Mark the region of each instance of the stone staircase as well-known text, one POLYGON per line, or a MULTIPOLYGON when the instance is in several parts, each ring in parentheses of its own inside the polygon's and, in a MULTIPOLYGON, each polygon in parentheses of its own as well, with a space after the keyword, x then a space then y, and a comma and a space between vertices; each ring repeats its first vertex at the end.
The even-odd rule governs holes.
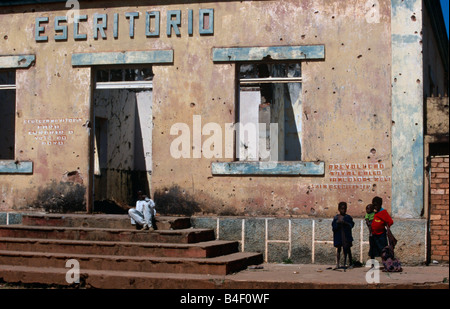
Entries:
POLYGON ((30 214, 23 216, 21 225, 0 226, 0 281, 71 286, 75 284, 66 281, 66 274, 71 268, 66 266, 67 261, 75 259, 80 265, 80 282, 75 286, 99 288, 202 288, 202 282, 213 279, 219 279, 224 276, 244 269, 251 265, 261 264, 264 260, 261 253, 238 252, 238 242, 230 241, 216 240, 214 230, 191 228, 190 218, 156 216, 156 230, 151 232, 136 229, 130 225, 130 221, 127 215, 54 215, 30 214))

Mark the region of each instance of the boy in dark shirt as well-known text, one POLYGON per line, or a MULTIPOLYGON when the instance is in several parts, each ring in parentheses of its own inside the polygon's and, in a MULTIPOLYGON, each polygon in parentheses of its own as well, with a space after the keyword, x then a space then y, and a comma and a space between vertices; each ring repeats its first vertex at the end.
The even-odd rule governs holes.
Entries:
POLYGON ((354 222, 351 216, 346 214, 347 210, 347 202, 340 202, 338 205, 339 214, 335 216, 332 222, 333 238, 334 245, 337 249, 337 265, 335 269, 340 269, 340 255, 342 248, 344 253, 344 272, 346 269, 347 258, 348 256, 350 266, 351 268, 352 261, 352 257, 351 250, 353 239, 351 230, 354 226, 354 222))

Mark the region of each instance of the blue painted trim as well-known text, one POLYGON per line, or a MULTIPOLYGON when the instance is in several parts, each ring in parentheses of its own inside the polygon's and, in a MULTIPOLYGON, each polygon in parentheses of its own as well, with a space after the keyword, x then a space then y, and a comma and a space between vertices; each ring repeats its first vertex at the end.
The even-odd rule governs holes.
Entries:
POLYGON ((199 34, 202 35, 214 34, 214 9, 200 9, 199 12, 199 34), (204 26, 204 16, 207 15, 209 16, 209 28, 205 29, 204 26))
POLYGON ((9 160, 5 161, 0 161, 0 174, 32 174, 33 172, 33 162, 17 162, 12 160, 9 160))
POLYGON ((167 13, 167 24, 166 35, 170 37, 172 33, 171 30, 173 28, 176 35, 176 36, 180 36, 181 34, 179 28, 180 25, 181 27, 181 10, 169 10, 167 13), (172 17, 175 17, 175 20, 172 19, 172 17))
POLYGON ((119 19, 119 15, 118 13, 114 13, 113 28, 113 37, 116 39, 118 39, 118 35, 119 19))
POLYGON ((47 17, 37 17, 35 20, 35 38, 36 42, 47 42, 48 40, 48 36, 41 36, 40 34, 45 31, 45 27, 44 27, 39 24, 43 23, 47 23, 49 22, 49 18, 47 17))
POLYGON ((190 9, 188 11, 188 33, 189 35, 193 35, 193 11, 194 10, 190 9))
POLYGON ((130 28, 129 30, 129 34, 130 38, 134 38, 135 22, 135 18, 139 18, 139 12, 126 12, 125 15, 127 19, 129 19, 130 28))
POLYGON ((308 46, 289 46, 267 47, 250 47, 228 48, 213 48, 213 62, 253 61, 260 61, 269 57, 273 60, 325 60, 325 49, 324 45, 310 45, 308 46))
POLYGON ((65 16, 57 16, 56 18, 55 16, 54 26, 55 32, 61 32, 63 33, 59 35, 55 35, 54 39, 56 40, 54 41, 66 41, 68 38, 68 26, 66 25, 61 25, 58 23, 63 22, 67 23, 67 17, 65 16))
POLYGON ((103 39, 107 39, 106 32, 105 34, 105 29, 107 29, 107 23, 108 15, 106 14, 99 14, 95 13, 94 16, 94 39, 97 40, 98 38, 98 34, 99 30, 102 38, 103 39), (102 21, 103 22, 99 24, 98 21, 100 18, 102 21))
POLYGON ((212 175, 233 175, 240 176, 255 175, 278 176, 324 176, 325 172, 325 162, 213 162, 211 165, 212 175))
MULTIPOLYGON (((407 30, 413 27, 406 22, 414 13, 419 12, 424 8, 422 0, 391 0, 392 9, 391 14, 392 25, 391 32, 392 59, 391 76, 392 83, 391 102, 392 107, 391 116, 394 123, 391 134, 392 170, 391 210, 393 218, 420 218, 424 207, 424 139, 423 107, 424 103, 423 96, 423 61, 422 48, 419 43, 422 38, 420 33, 412 34, 407 30)), ((410 23, 422 24, 422 17, 418 16, 418 20, 410 23)))
POLYGON ((153 11, 149 12, 146 12, 146 36, 149 37, 158 37, 160 34, 160 12, 158 11, 153 11), (155 19, 155 30, 152 32, 150 28, 151 26, 151 18, 154 17, 155 19))
POLYGON ((0 69, 10 69, 29 68, 35 61, 35 55, 14 55, 12 56, 0 56, 0 69))
POLYGON ((84 66, 107 65, 115 65, 138 64, 164 64, 173 63, 173 50, 157 50, 153 51, 115 52, 89 53, 72 54, 72 66, 84 66))
POLYGON ((78 16, 74 16, 74 39, 77 40, 85 40, 87 39, 87 35, 85 34, 80 34, 79 31, 79 22, 82 21, 87 21, 87 15, 82 15, 78 16))

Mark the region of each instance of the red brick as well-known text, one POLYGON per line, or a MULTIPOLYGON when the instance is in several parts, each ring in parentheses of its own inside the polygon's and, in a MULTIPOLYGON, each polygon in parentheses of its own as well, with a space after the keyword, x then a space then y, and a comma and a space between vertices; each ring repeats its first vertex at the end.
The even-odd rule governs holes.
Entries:
POLYGON ((445 189, 432 189, 431 192, 432 195, 444 195, 445 193, 445 189))
POLYGON ((430 219, 431 217, 431 216, 436 215, 441 215, 443 219, 444 217, 445 219, 447 212, 446 214, 446 210, 440 210, 434 209, 436 210, 431 211, 431 214, 430 219))
MULTIPOLYGON (((441 231, 441 230, 445 232, 445 230, 441 227, 443 226, 437 226, 431 225, 430 228, 431 232, 434 233, 437 231, 441 231)), ((441 235, 434 235, 436 236, 440 238, 441 235)))
POLYGON ((431 201, 436 200, 441 200, 443 195, 433 194, 431 196, 431 201))
POLYGON ((433 223, 437 225, 444 226, 449 224, 444 220, 435 220, 433 223))
POLYGON ((446 252, 444 251, 437 251, 437 250, 433 252, 433 255, 436 256, 437 255, 438 256, 442 256, 446 254, 446 252))
POLYGON ((443 252, 448 251, 448 246, 438 246, 435 248, 439 251, 445 251, 443 252))
POLYGON ((440 163, 438 166, 438 167, 432 169, 432 173, 443 173, 445 172, 445 168, 440 166, 440 165, 444 163, 440 163))
POLYGON ((442 230, 438 230, 434 232, 436 235, 445 235, 448 234, 444 231, 442 230))

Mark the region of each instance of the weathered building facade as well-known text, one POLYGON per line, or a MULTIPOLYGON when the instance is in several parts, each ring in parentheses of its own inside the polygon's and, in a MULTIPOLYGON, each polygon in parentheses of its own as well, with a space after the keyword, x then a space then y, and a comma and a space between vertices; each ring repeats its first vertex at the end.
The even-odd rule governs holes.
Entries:
MULTIPOLYGON (((427 207, 425 203, 424 110, 425 96, 447 93, 448 65, 442 40, 441 15, 427 1, 373 0, 333 1, 290 0, 282 1, 137 1, 4 1, 0 7, 0 89, 2 102, 0 176, 1 195, 0 212, 15 213, 31 211, 33 206, 60 210, 65 207, 74 211, 96 211, 96 203, 103 201, 132 205, 135 191, 142 188, 154 196, 160 211, 193 215, 193 224, 215 228, 219 238, 240 240, 242 250, 264 251, 267 262, 289 259, 298 262, 334 261, 330 222, 340 201, 348 202, 348 214, 362 219, 366 207, 377 194, 396 222, 394 229, 400 241, 400 256, 405 262, 419 263, 427 259, 427 207), (171 199, 179 205, 170 211, 163 207, 171 199)), ((362 261, 367 257, 367 231, 361 219, 354 228, 356 257, 362 261)))

